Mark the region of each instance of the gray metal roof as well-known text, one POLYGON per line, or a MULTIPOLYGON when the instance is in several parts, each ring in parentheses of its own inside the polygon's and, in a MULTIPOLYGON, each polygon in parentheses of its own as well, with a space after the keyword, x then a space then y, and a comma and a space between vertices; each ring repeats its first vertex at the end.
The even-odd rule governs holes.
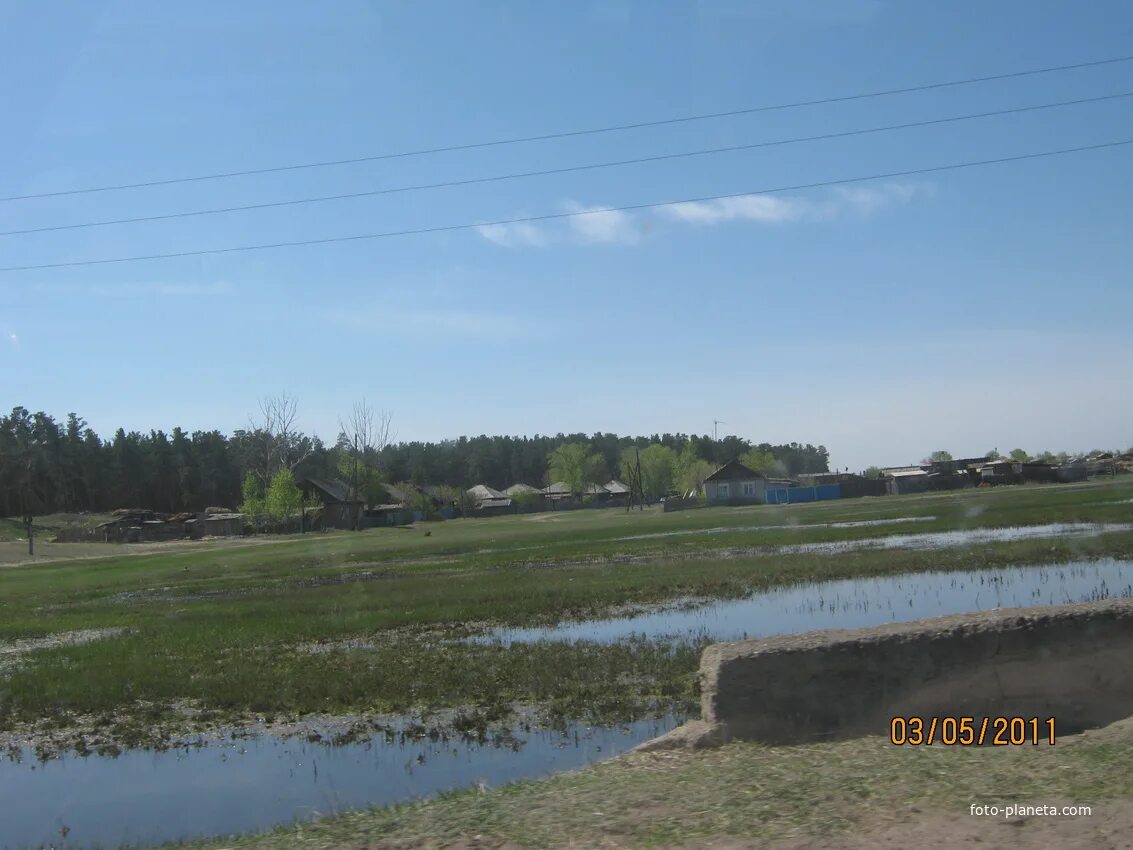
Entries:
POLYGON ((499 499, 506 498, 505 494, 484 484, 477 484, 466 491, 469 496, 477 501, 481 501, 491 499, 499 499))
POLYGON ((736 460, 733 460, 720 467, 713 473, 704 480, 709 481, 749 480, 754 479, 767 478, 763 474, 752 470, 736 460))
POLYGON ((541 492, 539 489, 524 483, 517 483, 510 486, 503 491, 506 495, 513 496, 519 494, 538 494, 541 492))
POLYGON ((927 477, 928 473, 924 470, 919 468, 910 468, 884 471, 883 475, 887 477, 900 478, 922 476, 927 477))
POLYGON ((308 483, 335 501, 344 503, 348 503, 352 501, 350 497, 350 485, 337 479, 329 480, 313 478, 306 478, 308 483))

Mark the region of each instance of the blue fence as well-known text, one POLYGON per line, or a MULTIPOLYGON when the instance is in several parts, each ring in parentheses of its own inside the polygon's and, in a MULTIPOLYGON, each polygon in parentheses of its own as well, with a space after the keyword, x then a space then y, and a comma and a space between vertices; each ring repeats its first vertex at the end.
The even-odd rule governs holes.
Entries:
POLYGON ((766 490, 766 499, 768 504, 784 504, 810 502, 841 498, 841 488, 839 484, 829 484, 811 487, 777 488, 766 490))

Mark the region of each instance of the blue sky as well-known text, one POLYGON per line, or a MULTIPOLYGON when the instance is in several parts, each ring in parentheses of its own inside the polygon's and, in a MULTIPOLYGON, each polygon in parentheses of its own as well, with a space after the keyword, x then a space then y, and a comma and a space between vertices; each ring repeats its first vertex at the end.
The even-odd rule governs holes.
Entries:
MULTIPOLYGON (((585 431, 710 433, 713 424, 756 441, 825 443, 839 468, 916 461, 932 450, 1082 449, 1133 445, 1133 146, 1039 160, 807 191, 511 226, 266 251, 0 274, 0 393, 5 404, 83 415, 96 430, 243 427, 261 396, 286 391, 299 399, 301 426, 332 440, 338 419, 360 395, 391 411, 398 439, 585 431)), ((1133 8, 1126 2, 831 2, 309 3, 0 2, 1 195, 7 196, 386 153, 814 99, 1133 54, 1133 8)), ((0 237, 0 266, 41 264, 378 232, 734 193, 1133 138, 1133 98, 879 134, 596 171, 179 220, 0 237)), ((0 231, 462 179, 810 135, 1133 91, 1133 62, 978 85, 544 142, 170 186, 0 203, 0 231)))

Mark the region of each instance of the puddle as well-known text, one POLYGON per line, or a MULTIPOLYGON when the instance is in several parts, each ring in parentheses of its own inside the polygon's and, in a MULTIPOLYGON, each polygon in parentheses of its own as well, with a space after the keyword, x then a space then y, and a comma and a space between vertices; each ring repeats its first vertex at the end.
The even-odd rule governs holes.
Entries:
POLYGON ((375 641, 364 639, 345 639, 321 643, 313 642, 296 645, 294 651, 307 655, 318 655, 336 652, 360 650, 374 650, 379 646, 375 641))
POLYGON ((1117 597, 1133 597, 1133 560, 1103 560, 973 571, 919 574, 802 584, 758 593, 740 600, 707 603, 690 601, 638 616, 570 623, 551 628, 500 630, 475 640, 509 643, 549 640, 612 642, 632 638, 666 639, 674 641, 735 640, 823 629, 871 627, 887 623, 998 608, 1070 603, 1117 597))
POLYGON ((215 741, 203 747, 166 751, 129 751, 117 757, 65 757, 39 764, 30 751, 22 751, 23 761, 0 762, 0 849, 13 850, 44 846, 64 846, 73 850, 152 844, 255 830, 365 806, 392 804, 462 787, 493 786, 580 767, 608 758, 673 728, 688 718, 671 715, 611 728, 572 726, 565 733, 517 728, 496 744, 422 739, 405 741, 380 735, 369 741, 332 747, 297 738, 283 740, 268 736, 244 740, 215 741))
POLYGON ((1052 523, 1053 524, 968 529, 914 534, 897 534, 884 537, 779 546, 776 551, 783 554, 838 553, 863 549, 936 549, 999 542, 1012 542, 1031 539, 1092 537, 1110 533, 1133 530, 1133 525, 1117 523, 1052 523))
POLYGON ((798 530, 820 528, 850 528, 933 521, 938 518, 934 516, 918 516, 824 523, 771 524, 723 527, 716 527, 704 529, 693 529, 650 533, 612 538, 613 541, 631 541, 682 536, 723 534, 733 532, 798 530))

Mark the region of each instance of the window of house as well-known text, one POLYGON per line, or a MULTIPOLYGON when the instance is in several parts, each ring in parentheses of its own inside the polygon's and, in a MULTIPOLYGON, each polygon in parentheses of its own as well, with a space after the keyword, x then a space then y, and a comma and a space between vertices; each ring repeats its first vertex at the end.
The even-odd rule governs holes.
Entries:
POLYGON ((742 485, 742 491, 744 496, 755 496, 755 482, 744 482, 742 485))
POLYGON ((729 489, 729 483, 719 483, 717 487, 717 494, 718 498, 724 499, 729 498, 730 494, 729 489))

